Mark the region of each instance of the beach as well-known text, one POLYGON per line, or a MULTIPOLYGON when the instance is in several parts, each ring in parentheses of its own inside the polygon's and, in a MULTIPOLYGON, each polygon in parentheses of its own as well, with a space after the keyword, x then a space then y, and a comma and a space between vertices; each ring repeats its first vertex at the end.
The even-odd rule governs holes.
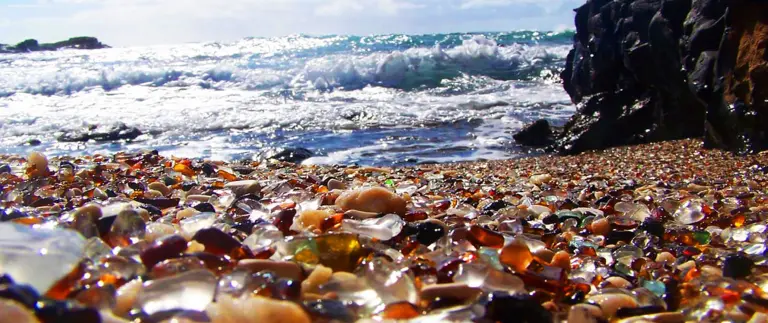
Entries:
POLYGON ((166 321, 203 322, 346 322, 378 320, 505 322, 611 322, 761 321, 768 301, 765 240, 768 209, 768 154, 738 156, 727 152, 703 149, 700 140, 684 140, 608 149, 566 157, 546 155, 518 159, 394 167, 296 165, 275 160, 233 164, 217 161, 162 156, 153 151, 72 157, 2 156, 0 179, 3 188, 0 263, 6 274, 2 279, 0 307, 21 322, 60 320, 84 322, 166 321))

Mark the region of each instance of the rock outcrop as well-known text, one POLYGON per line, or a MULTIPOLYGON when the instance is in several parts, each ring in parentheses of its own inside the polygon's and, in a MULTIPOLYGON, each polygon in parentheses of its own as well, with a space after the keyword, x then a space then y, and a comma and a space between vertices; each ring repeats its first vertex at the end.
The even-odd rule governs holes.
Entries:
POLYGON ((50 51, 62 49, 94 49, 109 48, 109 46, 102 43, 96 38, 92 37, 75 37, 67 40, 54 43, 46 43, 40 44, 36 39, 28 39, 21 42, 14 46, 0 44, 0 53, 19 53, 37 51, 50 51))
POLYGON ((757 0, 589 0, 584 5, 576 9, 574 47, 568 55, 565 69, 561 75, 564 87, 578 108, 550 148, 565 155, 607 147, 704 136, 708 145, 738 152, 766 150, 768 125, 768 54, 768 3, 757 0))

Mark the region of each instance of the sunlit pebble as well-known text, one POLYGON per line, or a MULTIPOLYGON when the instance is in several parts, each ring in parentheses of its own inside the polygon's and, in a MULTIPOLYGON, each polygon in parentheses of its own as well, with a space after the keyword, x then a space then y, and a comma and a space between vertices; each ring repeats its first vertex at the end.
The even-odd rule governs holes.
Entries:
POLYGON ((21 304, 15 301, 11 300, 0 299, 0 322, 5 323, 38 323, 39 321, 33 312, 28 309, 21 304))
POLYGON ((143 287, 142 281, 138 279, 134 279, 120 287, 117 291, 116 298, 116 304, 113 309, 113 313, 118 316, 126 316, 136 302, 138 297, 139 293, 143 287))
POLYGON ((212 323, 261 323, 265 322, 278 323, 310 323, 311 319, 302 307, 292 302, 275 300, 259 296, 235 299, 228 295, 222 295, 217 298, 216 302, 209 305, 206 311, 212 323))

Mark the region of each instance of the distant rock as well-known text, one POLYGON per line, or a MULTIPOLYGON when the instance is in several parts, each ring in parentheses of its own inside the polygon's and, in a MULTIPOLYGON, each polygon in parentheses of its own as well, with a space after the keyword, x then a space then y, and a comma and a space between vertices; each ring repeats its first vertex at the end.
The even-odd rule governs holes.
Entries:
POLYGON ((91 140, 99 142, 123 140, 131 140, 143 134, 138 128, 128 126, 123 123, 117 123, 109 125, 93 125, 81 130, 63 133, 57 137, 57 140, 63 142, 86 142, 91 140))
POLYGON ((53 51, 61 49, 95 49, 110 48, 109 46, 102 43, 95 37, 75 37, 67 40, 54 43, 46 43, 40 44, 36 39, 27 39, 13 46, 4 44, 0 44, 0 53, 19 53, 39 51, 53 51))
MULTIPOLYGON (((768 52, 765 45, 768 41, 768 2, 757 0, 587 0, 585 4, 576 9, 574 45, 566 59, 566 66, 561 75, 564 88, 577 106, 577 111, 565 125, 564 130, 549 148, 564 155, 617 146, 703 136, 706 145, 743 153, 757 152, 768 149, 768 64, 768 52)), ((517 136, 524 136, 536 129, 545 131, 543 126, 535 124, 517 136)), ((538 145, 544 142, 535 141, 527 144, 538 145)))
POLYGON ((295 163, 297 164, 315 155, 314 153, 308 149, 299 147, 300 148, 288 148, 270 149, 261 153, 259 158, 268 160, 272 159, 280 161, 295 163))

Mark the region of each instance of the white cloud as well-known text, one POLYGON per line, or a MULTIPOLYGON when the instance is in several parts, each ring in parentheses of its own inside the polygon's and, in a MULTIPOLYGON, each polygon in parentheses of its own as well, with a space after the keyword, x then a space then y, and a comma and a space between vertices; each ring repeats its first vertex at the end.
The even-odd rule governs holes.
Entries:
POLYGON ((329 3, 325 4, 321 4, 316 7, 314 13, 319 16, 341 16, 358 12, 362 11, 364 7, 361 3, 355 0, 334 0, 329 3))
POLYGON ((379 15, 387 15, 391 16, 399 13, 403 10, 410 10, 423 8, 426 6, 405 1, 395 0, 333 0, 329 2, 318 4, 315 10, 315 14, 319 16, 341 16, 355 14, 362 12, 366 12, 370 14, 379 15))
POLYGON ((510 0, 464 0, 460 7, 463 9, 479 8, 488 7, 493 7, 508 6, 514 3, 510 0))

